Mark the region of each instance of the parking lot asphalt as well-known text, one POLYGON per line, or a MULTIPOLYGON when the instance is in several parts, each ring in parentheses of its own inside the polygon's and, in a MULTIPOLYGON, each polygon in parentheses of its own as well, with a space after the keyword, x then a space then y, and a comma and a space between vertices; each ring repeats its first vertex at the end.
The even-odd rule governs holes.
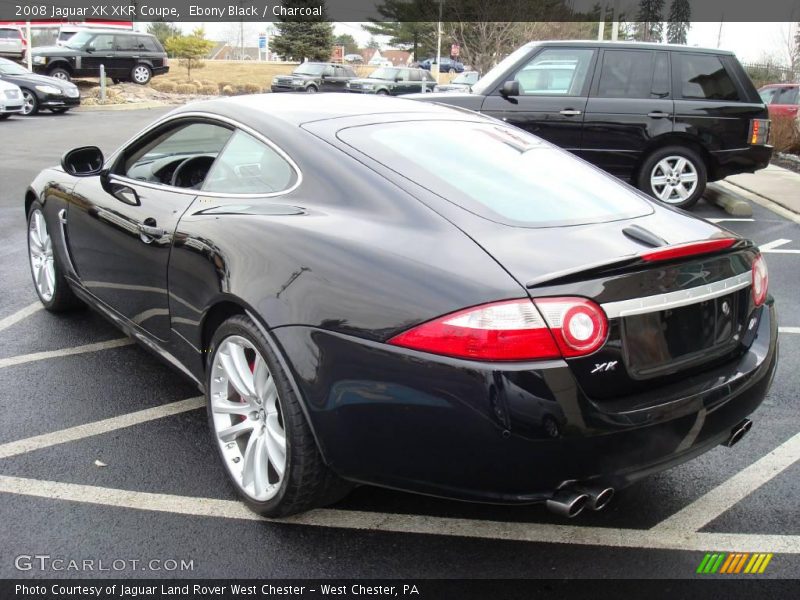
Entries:
POLYGON ((335 506, 280 522, 263 521, 248 513, 236 499, 216 458, 196 387, 128 340, 100 317, 88 311, 58 317, 39 309, 28 271, 23 197, 27 185, 40 169, 57 162, 63 151, 78 145, 99 145, 107 154, 167 110, 153 109, 13 118, 0 124, 5 142, 0 151, 0 373, 0 577, 69 577, 102 576, 153 577, 532 577, 692 577, 706 551, 775 553, 763 577, 796 577, 800 570, 800 461, 800 416, 797 393, 800 383, 800 224, 754 204, 752 219, 732 219, 718 208, 702 202, 694 213, 747 236, 766 248, 771 291, 777 300, 781 326, 781 360, 771 392, 754 416, 751 434, 732 449, 718 448, 690 462, 649 478, 619 493, 608 509, 567 522, 538 507, 503 507, 460 503, 363 486, 335 506), (36 553, 71 559, 191 559, 193 570, 183 573, 129 569, 111 573, 18 571, 15 556, 36 553))

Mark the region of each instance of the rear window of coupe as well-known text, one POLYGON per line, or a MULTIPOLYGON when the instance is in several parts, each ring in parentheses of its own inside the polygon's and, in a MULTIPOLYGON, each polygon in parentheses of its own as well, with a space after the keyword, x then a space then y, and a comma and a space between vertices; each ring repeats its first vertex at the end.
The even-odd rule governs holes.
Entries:
POLYGON ((410 121, 352 127, 338 131, 339 139, 390 169, 441 197, 483 218, 509 225, 528 227, 543 227, 612 221, 650 214, 653 208, 640 195, 599 170, 525 132, 500 125, 485 123, 446 121, 410 121))

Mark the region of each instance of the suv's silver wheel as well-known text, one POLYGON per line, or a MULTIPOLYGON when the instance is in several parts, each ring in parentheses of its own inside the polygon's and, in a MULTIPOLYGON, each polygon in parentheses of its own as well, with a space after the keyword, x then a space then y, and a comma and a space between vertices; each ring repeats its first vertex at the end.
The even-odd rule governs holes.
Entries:
POLYGON ((45 302, 50 302, 54 295, 56 287, 56 278, 52 242, 48 232, 44 216, 40 210, 36 209, 32 212, 29 221, 29 258, 35 285, 39 296, 45 302))
POLYGON ((151 72, 149 68, 145 65, 138 65, 133 68, 132 74, 132 78, 135 83, 142 85, 148 83, 151 77, 151 72))
POLYGON ((234 482, 246 496, 260 502, 271 499, 279 492, 286 467, 287 451, 283 417, 274 378, 264 358, 252 343, 242 336, 232 335, 220 341, 212 361, 210 379, 210 405, 213 428, 225 464, 234 482))
POLYGON ((687 157, 675 155, 665 157, 658 161, 652 169, 650 175, 650 183, 654 196, 663 202, 670 204, 680 204, 688 200, 694 193, 698 184, 698 177, 697 168, 687 157))
POLYGON ((61 69, 55 69, 48 75, 61 80, 68 81, 70 80, 69 74, 65 70, 61 69))

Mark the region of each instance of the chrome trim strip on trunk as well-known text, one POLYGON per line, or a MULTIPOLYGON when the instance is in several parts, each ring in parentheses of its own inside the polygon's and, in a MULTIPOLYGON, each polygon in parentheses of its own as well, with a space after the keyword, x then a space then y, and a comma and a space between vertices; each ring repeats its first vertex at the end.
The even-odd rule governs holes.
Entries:
POLYGON ((662 294, 606 303, 601 305, 609 319, 624 317, 671 309, 701 302, 722 296, 744 288, 750 286, 752 282, 752 275, 749 271, 730 278, 709 284, 678 291, 662 294))

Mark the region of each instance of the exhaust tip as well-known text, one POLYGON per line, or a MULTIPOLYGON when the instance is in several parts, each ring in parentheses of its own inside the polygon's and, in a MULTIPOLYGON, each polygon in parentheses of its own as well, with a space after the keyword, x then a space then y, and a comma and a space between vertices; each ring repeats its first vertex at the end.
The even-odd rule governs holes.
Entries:
POLYGON ((600 489, 596 494, 592 494, 590 500, 590 508, 595 511, 603 510, 610 502, 614 496, 615 492, 614 488, 609 488, 600 489))
POLYGON ((590 498, 588 494, 569 491, 557 491, 554 496, 546 501, 547 508, 552 512, 561 516, 569 518, 574 518, 584 510, 590 502, 590 498))
POLYGON ((727 447, 731 447, 740 441, 752 427, 752 421, 745 419, 732 429, 729 438, 724 444, 727 447))

